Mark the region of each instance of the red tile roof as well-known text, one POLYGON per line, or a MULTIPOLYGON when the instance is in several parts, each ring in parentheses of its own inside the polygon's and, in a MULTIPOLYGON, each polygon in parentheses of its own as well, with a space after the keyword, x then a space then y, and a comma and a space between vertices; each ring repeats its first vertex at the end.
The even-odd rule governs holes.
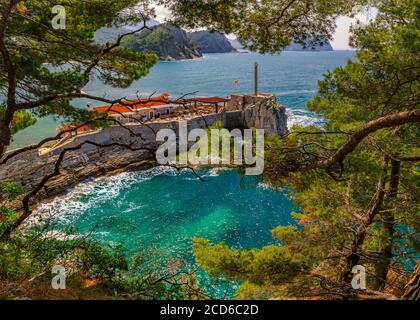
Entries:
POLYGON ((108 105, 109 106, 103 106, 94 108, 93 110, 99 112, 108 113, 109 115, 123 113, 128 113, 134 111, 132 110, 137 110, 147 108, 162 106, 166 105, 170 103, 169 98, 169 94, 165 93, 157 97, 151 98, 144 98, 133 100, 127 100, 122 104, 116 104, 112 106, 108 105))
MULTIPOLYGON (((225 98, 215 97, 198 97, 179 100, 175 101, 171 101, 169 93, 164 93, 158 97, 148 98, 144 98, 133 100, 126 100, 123 104, 119 104, 104 106, 96 107, 92 110, 102 113, 107 113, 110 115, 129 113, 135 110, 162 106, 170 104, 181 104, 185 102, 190 102, 207 103, 214 104, 227 102, 230 100, 225 98)), ((78 124, 65 124, 57 128, 58 132, 62 132, 74 130, 73 132, 82 133, 90 131, 91 127, 88 125, 83 125, 78 128, 78 124)))

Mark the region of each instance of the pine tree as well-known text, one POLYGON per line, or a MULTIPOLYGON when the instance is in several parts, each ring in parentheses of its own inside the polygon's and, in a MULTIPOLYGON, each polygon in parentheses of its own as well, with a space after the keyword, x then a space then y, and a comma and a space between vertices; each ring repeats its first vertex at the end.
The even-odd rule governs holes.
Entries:
POLYGON ((420 159, 418 139, 420 117, 419 100, 419 48, 420 2, 411 0, 381 1, 378 17, 368 25, 359 24, 353 27, 352 45, 359 49, 356 60, 327 74, 319 84, 319 92, 309 104, 309 109, 325 117, 326 123, 322 130, 315 127, 295 127, 286 140, 272 139, 267 142, 267 165, 266 178, 274 185, 286 185, 295 189, 293 199, 302 210, 294 215, 301 227, 279 227, 273 231, 273 236, 279 240, 279 245, 244 251, 230 248, 224 244, 214 245, 203 239, 195 239, 194 250, 198 262, 206 271, 216 275, 222 274, 233 280, 245 280, 238 292, 240 298, 289 297, 370 298, 374 297, 389 298, 388 292, 401 297, 407 277, 415 268, 419 245, 417 237, 420 219, 418 210, 419 184, 418 163, 420 159), (360 292, 351 288, 352 270, 355 265, 363 265, 368 273, 368 291, 360 292))

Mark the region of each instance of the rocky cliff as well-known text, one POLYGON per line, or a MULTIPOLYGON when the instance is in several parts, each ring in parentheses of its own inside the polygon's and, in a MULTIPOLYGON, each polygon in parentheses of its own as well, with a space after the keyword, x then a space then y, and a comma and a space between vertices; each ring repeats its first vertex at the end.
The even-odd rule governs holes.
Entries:
POLYGON ((226 37, 226 36, 220 33, 216 32, 203 31, 194 32, 188 33, 189 39, 199 47, 203 53, 225 53, 236 52, 236 49, 234 48, 226 37))
MULTIPOLYGON (((0 181, 13 181, 18 183, 28 190, 32 190, 47 175, 53 173, 55 164, 62 151, 70 148, 81 147, 66 153, 60 168, 60 173, 49 181, 38 195, 38 200, 55 196, 65 191, 70 187, 89 177, 96 177, 133 168, 144 168, 152 165, 155 156, 147 149, 155 149, 160 145, 156 140, 156 133, 161 129, 172 129, 178 134, 178 121, 171 122, 159 122, 148 125, 130 125, 130 130, 120 126, 113 126, 84 135, 75 137, 59 147, 48 150, 33 150, 21 153, 0 167, 0 181), (121 146, 122 143, 131 145, 131 149, 121 146), (98 147, 98 144, 109 146, 105 148, 98 147)), ((284 136, 287 132, 287 117, 284 108, 277 104, 274 96, 258 96, 247 95, 243 96, 234 96, 228 107, 217 114, 202 116, 188 120, 188 131, 199 128, 204 129, 217 121, 221 121, 225 127, 229 129, 254 127, 265 130, 268 135, 274 134, 284 136)))
POLYGON ((199 47, 189 39, 185 31, 170 24, 164 24, 153 27, 151 30, 145 30, 140 33, 127 37, 123 42, 123 46, 127 47, 139 52, 148 52, 157 54, 160 60, 167 61, 190 59, 202 57, 202 53, 199 47))
MULTIPOLYGON (((236 50, 230 43, 228 39, 222 34, 217 32, 200 31, 187 33, 182 29, 169 24, 161 24, 154 20, 148 21, 148 26, 152 27, 152 30, 146 30, 131 36, 126 37, 123 42, 123 46, 131 48, 137 51, 143 51, 157 54, 160 60, 167 61, 200 58, 203 53, 224 53, 235 52, 236 50)), ((136 26, 123 26, 118 28, 106 27, 99 29, 95 34, 95 42, 99 44, 104 44, 108 42, 115 42, 120 35, 139 29, 140 25, 136 26)))
POLYGON ((288 131, 287 126, 287 117, 285 108, 278 104, 274 95, 232 95, 228 108, 233 109, 239 108, 242 112, 242 125, 247 128, 255 128, 264 129, 266 135, 276 135, 282 137, 286 135, 288 131))

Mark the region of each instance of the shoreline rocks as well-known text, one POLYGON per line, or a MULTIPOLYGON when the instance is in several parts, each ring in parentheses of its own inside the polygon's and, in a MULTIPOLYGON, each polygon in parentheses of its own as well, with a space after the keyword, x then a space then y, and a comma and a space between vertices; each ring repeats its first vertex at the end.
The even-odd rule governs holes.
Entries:
MULTIPOLYGON (((76 137, 65 144, 46 152, 37 150, 26 151, 9 160, 6 164, 0 166, 0 181, 12 181, 21 185, 28 191, 33 190, 42 180, 46 176, 54 172, 56 160, 65 149, 80 146, 77 150, 67 152, 60 166, 60 174, 54 177, 43 187, 34 200, 38 201, 59 195, 78 183, 91 177, 99 177, 122 172, 128 170, 151 168, 155 163, 153 154, 148 149, 157 149, 160 144, 156 140, 156 133, 162 129, 172 129, 178 136, 179 126, 178 120, 170 122, 156 122, 146 126, 142 125, 130 125, 130 130, 120 126, 111 126, 98 131, 76 137), (103 148, 87 143, 92 142, 101 145, 107 145, 123 143, 140 150, 134 151, 119 145, 103 148)), ((254 96, 250 95, 233 95, 231 101, 224 110, 217 114, 201 116, 188 120, 188 132, 199 128, 204 129, 220 120, 227 129, 243 128, 253 128, 264 129, 267 135, 274 134, 280 136, 287 134, 287 119, 285 108, 277 104, 275 96, 269 95, 254 96)), ((20 201, 16 201, 14 207, 18 206, 20 201)))

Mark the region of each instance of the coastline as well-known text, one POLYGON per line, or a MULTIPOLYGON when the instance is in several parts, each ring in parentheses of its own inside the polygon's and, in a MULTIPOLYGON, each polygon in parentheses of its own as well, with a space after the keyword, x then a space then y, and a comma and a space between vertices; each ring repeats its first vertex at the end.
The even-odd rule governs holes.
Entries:
MULTIPOLYGON (((156 133, 163 129, 172 129, 176 134, 180 134, 180 120, 166 122, 160 121, 144 125, 130 124, 126 126, 112 126, 65 139, 54 146, 44 149, 34 149, 17 154, 12 158, 8 160, 0 172, 0 179, 6 181, 13 181, 19 184, 29 192, 37 190, 36 194, 32 195, 30 199, 30 204, 52 198, 64 192, 69 188, 91 177, 97 177, 113 175, 129 170, 149 168, 156 164, 152 150, 157 150, 161 143, 156 140, 156 133), (109 146, 104 149, 99 146, 109 146), (45 176, 50 178, 45 182, 45 176), (125 144, 131 148, 124 147, 125 144)), ((282 136, 287 133, 287 115, 284 107, 272 108, 272 103, 276 101, 273 95, 255 97, 251 95, 238 96, 232 95, 232 101, 243 107, 230 111, 225 109, 220 112, 184 119, 187 124, 188 132, 195 129, 204 129, 219 121, 226 129, 243 128, 251 128, 264 129, 266 134, 275 134, 282 136)), ((17 210, 22 210, 22 197, 9 205, 17 210)), ((178 151, 180 141, 176 141, 176 147, 178 151)), ((196 142, 186 142, 192 145, 196 142)))
MULTIPOLYGON (((322 78, 323 73, 343 64, 349 59, 353 59, 353 52, 343 51, 336 51, 332 52, 310 52, 306 53, 286 52, 280 55, 261 55, 252 53, 246 54, 237 53, 225 54, 206 54, 204 58, 182 61, 157 63, 153 68, 148 76, 137 81, 128 89, 117 89, 104 85, 99 81, 93 80, 85 91, 91 94, 113 98, 126 97, 135 98, 138 91, 142 96, 149 96, 158 93, 169 92, 175 97, 180 97, 185 94, 197 92, 200 96, 227 96, 233 92, 243 93, 252 91, 252 67, 255 62, 259 62, 261 68, 263 91, 275 93, 281 104, 287 107, 290 118, 293 122, 312 124, 318 120, 312 121, 314 115, 307 110, 306 103, 317 91, 317 81, 322 78), (239 80, 239 87, 234 87, 235 79, 239 80)), ((34 144, 43 139, 56 134, 55 129, 63 122, 47 117, 41 119, 34 125, 16 134, 9 150, 23 147, 27 145, 34 144)), ((89 101, 94 106, 95 102, 80 99, 72 101, 73 105, 84 109, 89 101)))
MULTIPOLYGON (((195 57, 188 59, 181 59, 167 60, 163 60, 159 59, 159 63, 172 63, 181 62, 198 61, 206 59, 209 55, 224 55, 233 54, 244 53, 246 52, 235 51, 233 51, 231 52, 210 53, 203 53, 201 57, 195 57)), ((247 51, 246 53, 248 53, 247 51)))
MULTIPOLYGON (((63 196, 69 193, 71 190, 73 188, 80 184, 82 184, 91 180, 96 180, 106 179, 117 175, 125 172, 136 171, 144 171, 149 170, 157 166, 156 161, 152 160, 146 160, 133 163, 120 168, 108 171, 100 170, 95 174, 90 175, 85 177, 84 179, 76 180, 71 184, 55 189, 53 194, 42 197, 34 198, 31 202, 30 206, 30 210, 33 211, 37 209, 42 205, 47 204, 54 200, 57 197, 63 196)), ((16 210, 17 215, 21 216, 23 212, 23 209, 21 205, 21 199, 17 199, 17 200, 10 203, 10 207, 16 210)))
MULTIPOLYGON (((66 196, 68 194, 76 187, 85 183, 94 182, 100 182, 118 175, 131 172, 143 172, 157 168, 164 168, 178 170, 172 166, 160 165, 154 160, 147 160, 125 166, 125 167, 106 172, 100 172, 96 175, 89 176, 63 188, 59 190, 58 189, 56 194, 39 199, 36 203, 31 203, 30 210, 35 211, 43 205, 48 204, 58 197, 66 196)), ((240 173, 244 168, 243 166, 235 165, 213 165, 207 164, 209 165, 201 165, 189 166, 180 170, 189 170, 189 168, 199 171, 202 170, 238 170, 240 173)), ((17 215, 21 216, 23 208, 15 208, 17 215)), ((27 218, 30 219, 31 216, 27 218)))

